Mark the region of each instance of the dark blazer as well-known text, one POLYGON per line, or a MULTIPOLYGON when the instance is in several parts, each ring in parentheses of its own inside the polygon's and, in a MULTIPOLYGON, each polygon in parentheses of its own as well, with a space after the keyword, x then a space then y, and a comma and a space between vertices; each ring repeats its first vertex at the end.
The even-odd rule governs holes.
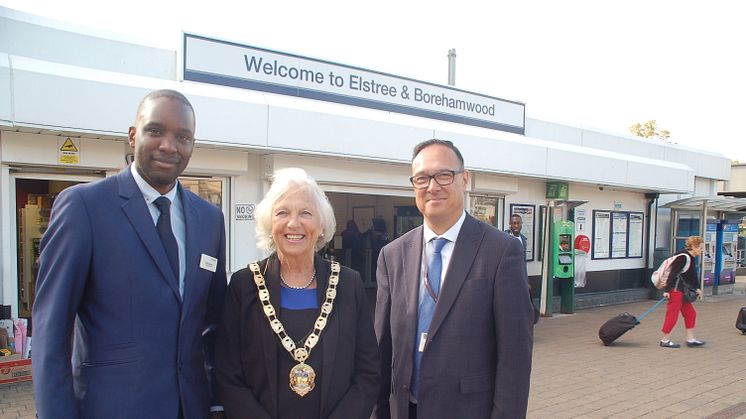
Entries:
MULTIPOLYGON (((288 386, 287 377, 277 377, 279 351, 285 352, 261 309, 252 272, 246 267, 231 276, 217 342, 216 372, 220 394, 228 418, 276 418, 278 414, 278 386, 288 386)), ((366 418, 370 416, 380 384, 379 368, 380 356, 373 329, 372 318, 360 276, 356 271, 342 267, 333 309, 319 342, 323 355, 321 377, 313 391, 321 391, 321 410, 318 417, 346 419, 366 418)), ((280 284, 278 259, 273 256, 265 273, 266 259, 260 262, 273 306, 280 312, 280 284)), ((330 263, 315 255, 315 263, 319 306, 323 302, 330 272, 330 263)))
POLYGON ((211 402, 204 353, 212 354, 211 333, 203 337, 203 331, 217 327, 226 287, 224 221, 219 209, 179 186, 186 226, 186 269, 183 302, 179 294, 177 277, 172 271, 146 203, 127 167, 117 175, 93 183, 74 186, 63 191, 54 202, 49 227, 42 239, 36 299, 33 308, 34 329, 33 368, 35 397, 39 418, 176 418, 180 407, 186 419, 207 417, 211 402), (214 273, 199 266, 202 254, 217 258, 218 262, 214 273))
MULTIPOLYGON (((515 239, 467 214, 457 239, 432 320, 422 359, 417 411, 419 418, 519 418, 525 416, 529 391, 533 337, 533 311, 527 287, 526 268, 520 243, 515 239)), ((378 288, 375 327, 382 355, 382 388, 373 417, 407 419, 416 335, 423 229, 421 225, 384 247, 379 257, 377 274, 378 288)))

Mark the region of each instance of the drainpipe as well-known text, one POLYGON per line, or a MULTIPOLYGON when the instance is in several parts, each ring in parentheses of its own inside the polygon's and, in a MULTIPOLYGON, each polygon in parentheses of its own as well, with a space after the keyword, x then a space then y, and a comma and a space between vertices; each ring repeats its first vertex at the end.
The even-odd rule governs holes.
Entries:
POLYGON ((658 211, 657 201, 659 197, 659 193, 648 193, 644 195, 648 200, 648 227, 646 237, 647 248, 645 254, 645 261, 644 265, 649 269, 654 269, 654 253, 657 241, 657 209, 658 211))

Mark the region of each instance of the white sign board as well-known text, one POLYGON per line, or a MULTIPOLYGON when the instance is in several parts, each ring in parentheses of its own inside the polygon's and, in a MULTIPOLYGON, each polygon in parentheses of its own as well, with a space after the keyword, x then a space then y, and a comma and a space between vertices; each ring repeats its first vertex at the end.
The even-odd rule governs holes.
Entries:
POLYGON ((254 216, 255 208, 256 204, 252 203, 236 203, 234 207, 234 217, 235 221, 248 220, 250 221, 255 219, 254 216))
POLYGON ((326 101, 442 120, 521 134, 525 133, 525 104, 392 75, 329 62, 185 33, 183 45, 183 80, 189 80, 326 101))

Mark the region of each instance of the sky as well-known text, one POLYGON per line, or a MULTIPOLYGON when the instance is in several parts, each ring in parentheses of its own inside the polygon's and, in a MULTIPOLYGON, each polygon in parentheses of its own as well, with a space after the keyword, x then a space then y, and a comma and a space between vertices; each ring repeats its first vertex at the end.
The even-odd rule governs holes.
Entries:
POLYGON ((527 117, 569 124, 619 134, 628 134, 629 125, 654 119, 660 128, 671 132, 671 141, 683 146, 715 152, 746 163, 746 135, 740 124, 744 119, 746 95, 746 3, 738 0, 689 1, 636 0, 620 1, 550 0, 476 1, 406 0, 254 1, 226 0, 165 2, 157 0, 98 1, 85 0, 0 0, 0 6, 121 35, 140 42, 177 49, 184 31, 439 84, 447 85, 449 49, 456 48, 456 88, 525 103, 527 117))

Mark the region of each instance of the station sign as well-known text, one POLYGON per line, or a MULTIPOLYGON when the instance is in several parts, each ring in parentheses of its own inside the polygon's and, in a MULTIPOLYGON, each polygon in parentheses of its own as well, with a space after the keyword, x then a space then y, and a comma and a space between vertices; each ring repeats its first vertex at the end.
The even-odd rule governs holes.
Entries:
POLYGON ((388 74, 301 56, 185 33, 183 39, 183 79, 193 81, 273 93, 369 108, 482 127, 521 134, 525 134, 525 105, 521 103, 388 74))
POLYGON ((553 200, 569 200, 569 184, 566 182, 546 182, 546 199, 553 200))

